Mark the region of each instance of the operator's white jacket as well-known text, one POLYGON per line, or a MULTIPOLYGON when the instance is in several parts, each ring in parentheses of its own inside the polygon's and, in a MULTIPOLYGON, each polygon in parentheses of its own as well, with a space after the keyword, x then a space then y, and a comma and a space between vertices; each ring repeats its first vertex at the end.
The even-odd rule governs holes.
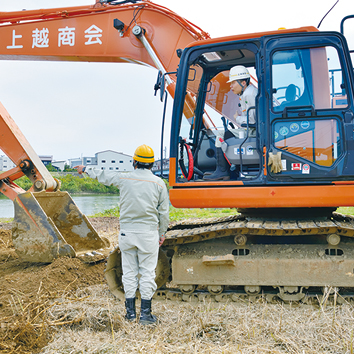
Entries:
MULTIPOLYGON (((245 90, 241 96, 239 96, 240 104, 241 115, 235 116, 236 120, 237 123, 241 125, 242 124, 246 124, 247 122, 247 110, 251 107, 255 106, 255 98, 257 95, 258 89, 254 86, 251 83, 245 90)), ((255 121, 255 109, 251 109, 249 113, 249 123, 254 125, 255 121)))
POLYGON ((91 177, 106 185, 113 185, 118 187, 120 191, 120 228, 126 230, 158 230, 160 237, 167 231, 169 220, 169 199, 167 189, 163 180, 155 175, 148 169, 136 169, 131 172, 118 172, 94 169, 90 167, 86 167, 85 172, 91 177))

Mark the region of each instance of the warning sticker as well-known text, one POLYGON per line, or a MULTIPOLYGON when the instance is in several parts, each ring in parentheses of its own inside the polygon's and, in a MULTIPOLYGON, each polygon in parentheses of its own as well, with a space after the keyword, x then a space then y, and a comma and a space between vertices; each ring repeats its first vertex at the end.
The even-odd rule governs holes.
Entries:
POLYGON ((286 160, 281 160, 282 168, 283 171, 286 171, 287 170, 286 165, 286 160))
POLYGON ((246 147, 246 155, 253 155, 253 150, 254 150, 252 146, 250 145, 246 147))
POLYGON ((308 129, 310 126, 310 122, 308 121, 302 121, 301 124, 300 124, 303 129, 308 129))
POLYGON ((296 171, 301 171, 302 164, 300 163, 292 163, 291 166, 291 170, 295 171, 298 170, 296 171))
MULTIPOLYGON (((237 148, 234 148, 234 155, 239 155, 240 154, 240 150, 238 146, 237 148)), ((243 156, 245 153, 245 149, 243 146, 241 150, 243 156)))
POLYGON ((302 173, 305 174, 309 174, 310 172, 310 166, 308 164, 304 164, 302 167, 302 173))
POLYGON ((289 132, 289 130, 286 126, 282 126, 279 130, 279 132, 282 136, 286 136, 289 132))
POLYGON ((293 132, 297 132, 299 129, 299 125, 296 123, 292 123, 290 126, 290 130, 293 132))

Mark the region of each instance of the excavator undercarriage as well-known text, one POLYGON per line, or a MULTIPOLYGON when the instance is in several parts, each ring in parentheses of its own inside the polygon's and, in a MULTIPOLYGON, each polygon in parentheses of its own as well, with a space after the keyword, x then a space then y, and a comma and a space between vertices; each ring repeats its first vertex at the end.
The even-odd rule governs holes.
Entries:
MULTIPOLYGON (((317 303, 326 293, 336 297, 337 302, 354 301, 354 217, 326 210, 328 216, 304 216, 310 212, 305 209, 297 218, 289 219, 290 209, 286 215, 281 215, 278 209, 273 218, 265 218, 263 214, 250 211, 238 215, 205 220, 186 220, 171 225, 166 235, 166 239, 160 252, 156 280, 159 289, 154 298, 188 301, 203 301, 209 299, 217 302, 255 300, 262 298, 271 302, 275 301, 317 303)), ((119 248, 109 256, 105 273, 110 289, 117 298, 123 298, 119 248)))

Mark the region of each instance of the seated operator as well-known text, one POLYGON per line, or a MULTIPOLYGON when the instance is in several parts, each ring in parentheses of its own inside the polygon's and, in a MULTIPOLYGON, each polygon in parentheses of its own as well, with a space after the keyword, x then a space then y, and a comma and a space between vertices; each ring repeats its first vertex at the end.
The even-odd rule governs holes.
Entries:
MULTIPOLYGON (((241 109, 241 115, 239 115, 237 111, 234 116, 236 123, 240 126, 243 124, 247 124, 247 110, 251 107, 255 107, 255 98, 258 92, 256 87, 250 83, 250 75, 248 70, 246 67, 239 65, 231 68, 228 81, 230 84, 232 92, 239 96, 239 106, 241 109)), ((215 141, 216 153, 216 170, 211 174, 204 174, 203 179, 208 181, 219 180, 230 180, 230 166, 228 161, 227 161, 221 148, 221 144, 223 140, 223 137, 217 136, 215 141)), ((249 110, 249 124, 255 124, 255 109, 249 110)))

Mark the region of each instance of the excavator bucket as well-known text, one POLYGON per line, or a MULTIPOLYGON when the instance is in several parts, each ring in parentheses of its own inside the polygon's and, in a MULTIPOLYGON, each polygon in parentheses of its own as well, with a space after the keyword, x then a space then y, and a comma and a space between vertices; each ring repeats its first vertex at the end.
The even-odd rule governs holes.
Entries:
POLYGON ((94 261, 105 258, 109 244, 108 240, 101 238, 90 223, 86 216, 82 214, 68 193, 59 191, 53 192, 44 192, 28 192, 20 194, 15 198, 14 203, 15 213, 12 232, 13 238, 13 243, 18 254, 23 260, 33 262, 52 262, 55 258, 64 256, 73 257, 83 257, 86 262, 90 257, 94 261))

